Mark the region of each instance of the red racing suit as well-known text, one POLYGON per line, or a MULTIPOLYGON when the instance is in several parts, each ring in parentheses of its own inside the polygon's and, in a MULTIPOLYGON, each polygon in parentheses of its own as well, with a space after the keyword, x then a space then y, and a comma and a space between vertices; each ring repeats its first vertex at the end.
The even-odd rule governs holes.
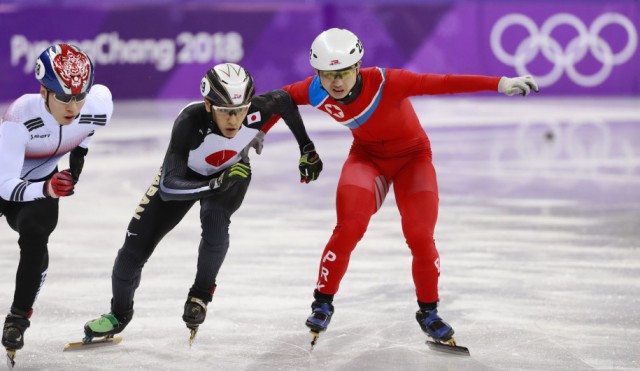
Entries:
POLYGON ((359 95, 350 104, 342 104, 333 99, 322 87, 318 75, 284 87, 297 105, 311 105, 326 112, 341 124, 350 128, 354 139, 348 157, 343 166, 337 189, 336 202, 337 222, 332 235, 324 250, 320 265, 316 290, 324 294, 333 295, 338 291, 340 282, 347 269, 351 253, 366 231, 370 218, 381 206, 392 184, 401 218, 402 228, 405 238, 413 257, 412 273, 418 300, 427 303, 438 302, 438 281, 440 273, 439 255, 433 237, 438 211, 438 190, 435 170, 432 164, 430 142, 409 100, 410 96, 496 91, 500 78, 487 76, 420 74, 404 70, 374 67, 360 70, 362 83, 359 95))

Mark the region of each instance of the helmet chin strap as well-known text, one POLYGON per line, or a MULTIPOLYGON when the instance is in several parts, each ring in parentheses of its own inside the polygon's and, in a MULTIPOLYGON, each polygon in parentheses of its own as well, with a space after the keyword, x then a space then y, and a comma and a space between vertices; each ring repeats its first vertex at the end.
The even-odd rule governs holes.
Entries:
POLYGON ((49 113, 51 113, 51 110, 49 106, 49 92, 48 89, 46 93, 45 106, 46 108, 49 113))

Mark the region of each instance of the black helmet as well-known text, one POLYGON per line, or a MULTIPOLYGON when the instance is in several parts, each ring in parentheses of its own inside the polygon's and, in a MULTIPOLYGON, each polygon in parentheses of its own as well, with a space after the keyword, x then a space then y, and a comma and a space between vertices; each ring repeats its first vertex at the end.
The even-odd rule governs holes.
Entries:
POLYGON ((229 107, 245 105, 249 103, 254 95, 255 91, 254 84, 252 77, 244 68, 239 65, 231 63, 224 63, 215 66, 207 72, 201 81, 200 89, 202 96, 211 102, 214 106, 229 107))

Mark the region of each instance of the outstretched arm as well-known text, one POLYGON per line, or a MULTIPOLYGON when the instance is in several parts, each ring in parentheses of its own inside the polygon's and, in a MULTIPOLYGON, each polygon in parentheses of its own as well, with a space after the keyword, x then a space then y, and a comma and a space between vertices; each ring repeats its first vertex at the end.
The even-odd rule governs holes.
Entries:
POLYGON ((434 74, 421 74, 405 70, 393 69, 386 69, 386 77, 389 83, 388 88, 393 91, 399 96, 404 97, 423 95, 435 95, 469 93, 488 91, 497 91, 508 95, 521 94, 527 95, 532 90, 538 92, 538 87, 532 76, 526 76, 511 78, 476 75, 434 74))
POLYGON ((289 93, 283 90, 275 90, 269 93, 271 97, 271 101, 268 108, 270 109, 272 113, 277 114, 282 117, 282 118, 293 134, 302 152, 304 146, 311 142, 299 112, 298 107, 293 101, 289 93))
POLYGON ((537 84, 534 79, 531 75, 522 76, 513 78, 502 77, 499 82, 498 87, 498 92, 504 93, 505 95, 510 96, 518 94, 523 96, 527 96, 532 90, 538 93, 539 89, 537 84))
POLYGON ((307 183, 317 179, 323 167, 322 161, 316 151, 313 143, 308 135, 297 106, 288 92, 281 90, 275 90, 267 94, 271 97, 267 105, 267 109, 273 114, 281 116, 293 134, 299 146, 301 156, 299 163, 299 169, 301 178, 300 182, 307 183))

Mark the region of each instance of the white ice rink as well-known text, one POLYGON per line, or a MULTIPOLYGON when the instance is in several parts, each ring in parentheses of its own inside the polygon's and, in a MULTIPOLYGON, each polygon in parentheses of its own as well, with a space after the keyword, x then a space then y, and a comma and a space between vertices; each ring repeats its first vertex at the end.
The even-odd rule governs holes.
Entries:
MULTIPOLYGON (((533 97, 416 100, 418 112, 431 139, 439 181, 441 205, 435 239, 441 256, 440 314, 455 327, 457 342, 470 348, 471 357, 454 356, 430 351, 413 316, 417 307, 410 269, 411 257, 403 237, 392 191, 381 210, 373 217, 367 233, 352 255, 351 264, 334 302, 336 310, 331 325, 311 354, 306 326, 320 256, 335 224, 334 203, 335 184, 350 144, 350 133, 325 115, 308 110, 301 111, 326 168, 318 181, 308 185, 298 183, 298 147, 282 122, 268 134, 262 156, 252 156, 253 181, 243 205, 232 219, 230 249, 218 278, 218 288, 205 321, 191 350, 187 344, 188 332, 181 319, 183 304, 194 277, 199 236, 198 205, 161 243, 143 271, 142 282, 135 299, 135 315, 118 346, 75 352, 62 352, 65 342, 81 340, 83 323, 109 310, 111 268, 131 216, 162 162, 174 117, 185 102, 117 102, 112 123, 95 135, 75 196, 61 200, 59 225, 49 241, 50 266, 46 282, 34 308, 31 327, 25 334, 26 346, 18 353, 16 370, 558 370, 640 370, 640 99, 553 99, 542 95, 533 97)), ((0 311, 7 312, 12 300, 18 256, 17 235, 1 218, 0 223, 0 311)))

